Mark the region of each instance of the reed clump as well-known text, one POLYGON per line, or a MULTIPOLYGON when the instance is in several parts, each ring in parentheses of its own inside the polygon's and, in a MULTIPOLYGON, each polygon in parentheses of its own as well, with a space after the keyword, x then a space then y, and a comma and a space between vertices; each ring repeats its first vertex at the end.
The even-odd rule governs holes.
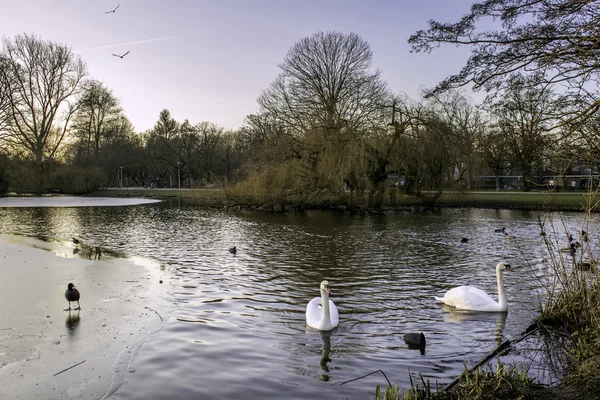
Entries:
POLYGON ((428 384, 414 386, 411 379, 411 388, 405 394, 395 387, 387 387, 383 394, 378 388, 375 399, 435 400, 458 399, 595 399, 600 391, 600 309, 600 272, 597 267, 600 250, 600 227, 592 223, 599 208, 598 191, 589 193, 582 207, 585 211, 582 227, 576 235, 570 233, 566 222, 561 219, 559 224, 539 220, 540 234, 547 249, 547 278, 539 280, 546 290, 546 298, 536 322, 541 327, 567 340, 556 340, 555 346, 560 346, 563 353, 567 354, 567 368, 559 386, 554 388, 545 387, 537 384, 530 378, 526 367, 508 366, 499 361, 495 371, 478 368, 473 371, 465 370, 452 390, 439 390, 432 393, 428 384))
POLYGON ((446 393, 445 399, 474 399, 481 400, 504 399, 531 399, 535 398, 535 392, 533 388, 533 381, 530 377, 526 368, 515 365, 508 366, 498 361, 495 371, 490 367, 484 369, 479 368, 474 371, 470 371, 465 367, 465 371, 462 375, 460 381, 452 393, 446 393))
POLYGON ((429 381, 421 378, 421 384, 414 385, 411 376, 411 386, 408 391, 402 393, 397 384, 393 386, 387 386, 383 392, 378 385, 376 389, 375 400, 459 400, 463 399, 478 400, 519 399, 525 400, 539 398, 539 390, 530 377, 526 368, 515 365, 509 366, 498 361, 497 368, 478 368, 472 371, 465 366, 465 370, 461 375, 459 382, 452 391, 448 390, 438 390, 432 392, 429 381))
POLYGON ((598 235, 599 227, 593 224, 592 213, 597 211, 599 202, 595 200, 597 192, 591 193, 585 206, 586 212, 581 229, 576 235, 570 234, 565 222, 561 220, 565 234, 559 236, 555 231, 555 224, 550 224, 551 233, 546 231, 546 224, 540 221, 541 232, 548 251, 549 276, 546 303, 537 321, 540 326, 559 332, 570 339, 564 350, 568 356, 566 374, 561 382, 561 386, 576 388, 582 396, 591 395, 600 391, 600 315, 600 274, 598 270, 598 254, 600 243, 598 235))

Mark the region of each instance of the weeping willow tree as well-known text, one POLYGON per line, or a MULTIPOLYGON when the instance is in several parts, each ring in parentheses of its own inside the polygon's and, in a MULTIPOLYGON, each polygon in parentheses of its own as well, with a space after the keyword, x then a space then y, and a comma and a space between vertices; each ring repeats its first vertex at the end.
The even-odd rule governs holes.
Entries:
POLYGON ((314 204, 338 197, 344 192, 344 182, 350 176, 365 176, 365 171, 357 172, 360 149, 374 131, 385 125, 386 108, 382 106, 390 96, 387 86, 381 79, 379 71, 371 71, 372 53, 368 43, 355 34, 344 34, 337 32, 319 32, 296 43, 288 52, 281 66, 281 73, 259 98, 260 113, 246 121, 246 125, 241 131, 253 132, 256 143, 261 143, 260 154, 264 158, 253 166, 261 164, 263 168, 255 173, 263 177, 262 181, 256 178, 252 179, 255 185, 261 186, 264 193, 272 193, 274 177, 284 190, 279 197, 293 202, 314 204), (275 132, 276 141, 269 143, 260 139, 275 132))

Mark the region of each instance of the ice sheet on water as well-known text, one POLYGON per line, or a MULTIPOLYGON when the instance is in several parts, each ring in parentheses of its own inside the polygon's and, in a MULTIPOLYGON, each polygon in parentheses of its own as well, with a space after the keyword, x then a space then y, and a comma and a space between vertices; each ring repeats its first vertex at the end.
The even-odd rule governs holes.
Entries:
POLYGON ((163 200, 136 198, 124 198, 102 197, 88 197, 66 196, 49 196, 45 197, 8 197, 0 198, 0 207, 89 207, 124 206, 144 204, 159 202, 163 200))

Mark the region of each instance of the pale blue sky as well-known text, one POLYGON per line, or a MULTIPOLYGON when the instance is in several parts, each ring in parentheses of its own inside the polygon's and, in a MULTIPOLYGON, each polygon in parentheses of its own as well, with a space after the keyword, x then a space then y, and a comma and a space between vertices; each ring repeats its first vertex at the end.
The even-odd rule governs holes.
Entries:
POLYGON ((370 43, 374 54, 373 67, 379 69, 394 92, 403 92, 416 99, 421 86, 431 87, 448 75, 459 71, 469 55, 468 48, 443 47, 430 54, 410 54, 407 40, 416 30, 426 28, 428 19, 455 21, 468 11, 472 0, 375 0, 371 1, 339 0, 113 0, 0 0, 0 35, 11 37, 18 33, 35 33, 44 39, 64 43, 81 55, 88 67, 91 77, 100 80, 120 99, 126 114, 139 132, 152 128, 161 109, 168 108, 176 120, 188 119, 193 123, 209 121, 229 129, 239 129, 246 115, 257 112, 256 98, 279 73, 278 65, 295 42, 318 31, 354 32, 370 43), (129 50, 130 54, 123 59, 113 57, 111 53, 121 54, 129 50), (120 5, 115 13, 104 13, 120 5))

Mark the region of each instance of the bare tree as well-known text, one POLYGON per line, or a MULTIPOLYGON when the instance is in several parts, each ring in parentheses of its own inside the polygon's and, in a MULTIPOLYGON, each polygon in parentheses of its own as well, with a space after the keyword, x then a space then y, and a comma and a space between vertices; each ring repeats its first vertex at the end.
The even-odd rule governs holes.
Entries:
POLYGON ((38 166, 54 157, 61 144, 69 125, 70 119, 76 109, 75 96, 81 91, 83 78, 87 75, 84 62, 73 54, 68 47, 49 41, 44 41, 33 35, 17 35, 13 40, 7 38, 3 39, 3 56, 5 60, 1 73, 10 86, 8 91, 9 115, 7 139, 12 146, 24 148, 31 155, 38 166))
POLYGON ((508 138, 503 135, 499 130, 490 128, 484 132, 484 134, 478 137, 476 143, 476 148, 483 164, 489 168, 495 177, 495 183, 496 191, 501 190, 501 180, 500 176, 510 169, 510 163, 511 155, 508 142, 508 138))
POLYGON ((513 76, 508 80, 506 95, 492 105, 491 110, 495 126, 501 134, 510 151, 510 157, 512 166, 518 169, 523 177, 523 191, 530 191, 533 173, 541 165, 547 150, 551 145, 554 138, 552 127, 556 125, 556 117, 562 107, 561 103, 555 98, 553 92, 547 88, 540 88, 531 85, 528 80, 518 76, 513 76))
POLYGON ((4 137, 5 129, 7 129, 7 124, 10 119, 10 100, 9 95, 10 86, 8 80, 7 81, 8 76, 1 71, 4 71, 8 62, 3 56, 4 55, 0 54, 0 138, 4 137))
POLYGON ((376 186, 385 179, 387 162, 385 152, 369 144, 370 137, 380 139, 383 144, 382 134, 389 119, 390 110, 385 107, 392 97, 385 82, 381 79, 379 71, 371 71, 372 53, 369 44, 356 34, 345 34, 338 32, 319 32, 297 42, 288 52, 280 67, 282 72, 258 100, 261 110, 261 116, 250 119, 247 133, 258 133, 257 140, 263 132, 277 139, 276 145, 270 147, 267 143, 260 147, 262 154, 279 164, 280 171, 277 179, 291 183, 287 192, 306 199, 318 197, 326 193, 338 193, 342 191, 345 179, 358 186, 358 180, 374 180, 376 186), (361 154, 360 148, 368 153, 369 160, 364 163, 365 168, 356 168, 351 157, 361 154))
MULTIPOLYGON (((417 31, 408 41, 414 52, 424 51, 429 52, 442 44, 464 45, 472 47, 472 55, 460 72, 447 78, 437 86, 436 92, 473 83, 475 89, 482 88, 489 92, 507 88, 507 77, 516 72, 534 77, 538 84, 545 86, 559 83, 575 94, 585 91, 587 86, 598 84, 600 68, 600 5, 597 1, 585 0, 485 0, 473 4, 470 11, 457 23, 445 23, 429 20, 429 29, 417 31), (477 29, 478 24, 483 24, 482 20, 490 18, 500 22, 502 28, 495 30, 477 29)), ((570 121, 588 118, 600 109, 600 100, 596 97, 569 117, 570 121)))
POLYGON ((268 112, 280 121, 291 134, 301 135, 314 128, 340 129, 345 126, 355 132, 372 126, 376 121, 380 123, 381 105, 389 95, 387 85, 381 80, 379 71, 371 72, 372 53, 369 44, 354 33, 344 34, 337 32, 319 32, 296 43, 288 52, 280 67, 282 72, 258 100, 263 112, 268 112))
POLYGON ((453 126, 440 115, 436 109, 419 103, 415 103, 406 106, 404 111, 406 124, 403 134, 398 139, 392 161, 392 166, 398 174, 400 179, 400 187, 405 193, 417 196, 426 206, 433 206, 441 195, 452 183, 455 165, 455 151, 452 146, 456 141, 453 126))
POLYGON ((485 126, 481 113, 477 109, 464 94, 456 90, 451 90, 443 93, 431 93, 426 100, 426 104, 433 114, 451 128, 448 132, 452 137, 446 138, 451 141, 452 145, 450 150, 453 155, 452 167, 455 169, 456 176, 455 177, 456 182, 459 186, 465 181, 468 186, 472 187, 475 173, 479 160, 473 156, 475 151, 475 145, 483 133, 485 126))
POLYGON ((89 163, 91 157, 96 159, 100 150, 101 141, 111 134, 122 117, 122 109, 119 104, 119 100, 113 95, 111 91, 102 85, 102 83, 96 80, 92 80, 86 83, 85 88, 78 101, 78 107, 73 119, 74 123, 70 131, 79 140, 80 144, 79 148, 85 153, 82 156, 84 163, 89 163))

